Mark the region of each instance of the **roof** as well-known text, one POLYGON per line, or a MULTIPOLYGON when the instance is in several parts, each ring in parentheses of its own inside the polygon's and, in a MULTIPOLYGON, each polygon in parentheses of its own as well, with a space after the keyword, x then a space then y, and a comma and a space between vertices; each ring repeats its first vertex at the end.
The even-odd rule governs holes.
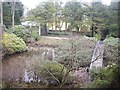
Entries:
POLYGON ((20 23, 24 26, 38 26, 38 23, 33 21, 24 21, 26 22, 22 22, 20 23))

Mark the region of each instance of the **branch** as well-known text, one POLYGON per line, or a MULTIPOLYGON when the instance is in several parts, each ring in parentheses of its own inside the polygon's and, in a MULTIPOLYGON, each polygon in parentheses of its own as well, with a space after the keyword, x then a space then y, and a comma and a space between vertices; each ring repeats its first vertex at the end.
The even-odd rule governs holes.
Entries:
POLYGON ((68 72, 66 72, 65 76, 64 76, 60 86, 61 88, 66 82, 66 78, 70 72, 72 70, 70 69, 69 68, 68 72))
POLYGON ((101 52, 93 61, 85 65, 86 66, 87 66, 96 61, 101 54, 101 52))
POLYGON ((45 68, 50 75, 59 83, 61 82, 50 72, 47 68, 46 68, 45 68))
POLYGON ((101 54, 101 53, 91 62, 90 63, 90 64, 96 61, 101 54))

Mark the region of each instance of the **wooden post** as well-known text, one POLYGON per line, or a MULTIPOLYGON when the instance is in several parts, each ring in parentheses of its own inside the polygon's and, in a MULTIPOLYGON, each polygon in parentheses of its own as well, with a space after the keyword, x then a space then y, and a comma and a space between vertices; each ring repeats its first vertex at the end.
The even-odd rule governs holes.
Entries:
POLYGON ((41 35, 41 28, 39 23, 39 35, 41 35))

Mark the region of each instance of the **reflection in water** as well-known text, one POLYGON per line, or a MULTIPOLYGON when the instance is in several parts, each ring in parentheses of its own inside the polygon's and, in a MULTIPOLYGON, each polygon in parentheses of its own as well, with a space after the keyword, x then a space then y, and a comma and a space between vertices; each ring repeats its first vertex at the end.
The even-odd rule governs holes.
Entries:
POLYGON ((3 74, 2 78, 4 79, 2 80, 7 82, 14 81, 24 81, 28 82, 33 81, 34 73, 33 74, 32 69, 34 69, 34 65, 42 60, 47 60, 45 59, 53 60, 54 56, 55 57, 54 53, 54 49, 52 48, 43 47, 41 48, 35 48, 31 47, 27 52, 16 54, 8 56, 7 55, 4 59, 3 57, 3 71, 2 69, 3 74))

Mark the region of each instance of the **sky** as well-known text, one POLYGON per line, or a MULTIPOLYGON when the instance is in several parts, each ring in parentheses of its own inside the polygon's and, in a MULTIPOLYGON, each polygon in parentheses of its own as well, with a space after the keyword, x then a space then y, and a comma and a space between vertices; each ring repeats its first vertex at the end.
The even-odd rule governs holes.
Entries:
MULTIPOLYGON (((25 9, 31 9, 37 7, 35 6, 39 4, 39 2, 47 1, 49 0, 19 0, 22 1, 23 5, 24 3, 25 9)), ((103 3, 109 5, 111 1, 112 0, 102 0, 103 3)), ((56 0, 59 1, 64 1, 62 2, 71 1, 69 0, 56 0)), ((90 2, 92 0, 82 0, 85 2, 90 2)))
MULTIPOLYGON (((40 2, 48 1, 52 1, 50 0, 20 0, 24 5, 24 16, 26 16, 28 10, 35 8, 40 2)), ((103 3, 104 4, 105 4, 109 5, 111 1, 112 0, 101 0, 103 3)), ((65 3, 65 2, 70 1, 72 0, 58 0, 56 1, 61 1, 65 3)), ((84 2, 89 2, 93 0, 91 0, 81 0, 84 2)), ((73 0, 76 1, 80 1, 78 0, 73 0)), ((98 1, 100 0, 98 0, 96 0, 98 1)))

